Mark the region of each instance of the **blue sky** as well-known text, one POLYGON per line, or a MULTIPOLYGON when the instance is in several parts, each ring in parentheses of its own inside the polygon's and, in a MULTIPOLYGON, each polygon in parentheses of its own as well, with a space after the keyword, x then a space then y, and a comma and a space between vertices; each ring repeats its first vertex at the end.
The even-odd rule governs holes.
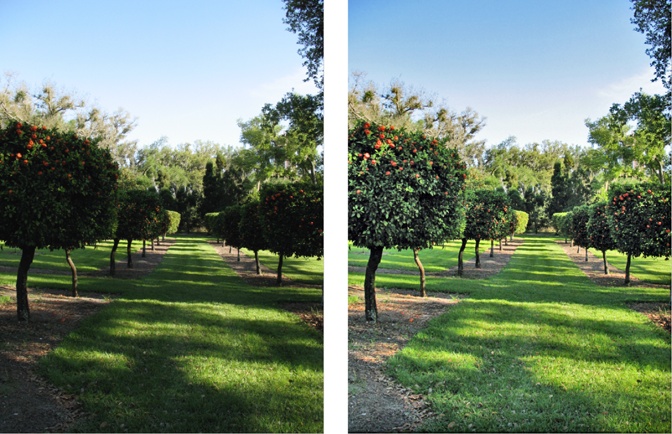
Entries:
POLYGON ((640 88, 651 93, 662 93, 664 89, 660 83, 652 84, 653 70, 649 67, 650 59, 645 53, 644 36, 634 30, 630 0, 349 0, 349 72, 366 72, 366 79, 385 85, 396 79, 434 96, 458 113, 469 107, 488 119, 478 138, 487 140, 487 145, 497 145, 511 135, 522 145, 547 139, 582 145, 587 143, 588 132, 584 120, 604 117, 613 103, 623 103, 640 88))
POLYGON ((293 89, 300 93, 316 93, 312 82, 306 83, 296 35, 286 30, 282 0, 224 1, 119 0, 111 1, 68 0, 0 0, 0 73, 13 72, 17 80, 26 82, 31 89, 49 80, 65 91, 74 93, 108 112, 122 108, 137 118, 137 126, 130 136, 143 147, 166 135, 171 145, 199 140, 229 145, 238 145, 240 134, 237 119, 247 120, 259 114, 264 104, 276 102, 293 89))

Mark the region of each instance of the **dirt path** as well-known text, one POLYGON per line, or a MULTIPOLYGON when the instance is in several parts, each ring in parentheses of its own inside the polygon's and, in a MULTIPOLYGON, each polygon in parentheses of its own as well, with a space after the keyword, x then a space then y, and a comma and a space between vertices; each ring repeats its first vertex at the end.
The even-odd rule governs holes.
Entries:
MULTIPOLYGON (((610 275, 604 275, 604 269, 603 260, 600 252, 593 249, 588 249, 588 261, 586 261, 585 249, 582 249, 578 254, 576 245, 572 247, 567 243, 558 241, 558 243, 573 262, 595 283, 602 286, 624 286, 625 272, 609 264, 608 265, 610 275)), ((670 302, 659 303, 653 302, 634 302, 629 304, 629 307, 644 314, 655 323, 669 332, 671 329, 671 315, 670 302)), ((630 279, 630 286, 643 287, 656 287, 669 289, 668 285, 663 285, 644 282, 631 274, 630 279)))
MULTIPOLYGON (((16 318, 16 293, 14 287, 0 286, 0 297, 10 297, 10 303, 0 303, 0 401, 0 432, 64 432, 81 414, 81 407, 75 396, 65 394, 48 383, 36 373, 36 365, 39 359, 50 352, 72 331, 77 328, 81 320, 93 314, 110 302, 109 295, 85 292, 78 298, 69 297, 69 291, 49 289, 29 289, 31 320, 26 323, 19 323, 16 318)), ((170 240, 155 247, 154 251, 147 249, 147 258, 141 258, 139 253, 134 255, 134 268, 127 271, 125 261, 117 264, 117 278, 141 277, 153 272, 174 240, 170 240)), ((109 270, 105 268, 91 273, 81 273, 81 275, 107 275, 109 270)))
MULTIPOLYGON (((277 286, 277 272, 261 264, 260 265, 261 275, 256 275, 256 265, 254 259, 241 252, 240 257, 236 248, 231 249, 227 246, 223 246, 219 243, 209 241, 209 243, 232 269, 245 281, 251 285, 256 286, 277 286)), ((322 303, 301 303, 297 302, 293 303, 288 302, 281 305, 282 308, 298 315, 307 324, 323 333, 323 325, 324 315, 322 303)), ((315 287, 320 287, 315 285, 308 285, 295 282, 283 275, 283 284, 292 286, 315 287)))
MULTIPOLYGON (((459 302, 460 296, 454 293, 435 293, 424 299, 417 296, 417 291, 394 289, 376 289, 379 320, 375 325, 367 324, 364 318, 364 292, 362 287, 349 287, 349 295, 358 297, 360 302, 349 304, 349 356, 348 360, 349 391, 349 415, 348 424, 350 432, 405 432, 418 430, 423 421, 434 416, 423 397, 399 385, 384 373, 384 364, 387 359, 403 348, 410 339, 423 328, 429 320, 444 313, 452 306, 459 302)), ((496 246, 493 259, 487 254, 481 256, 482 269, 475 269, 475 259, 465 262, 463 278, 484 278, 492 276, 501 271, 508 262, 518 246, 522 243, 522 239, 516 239, 500 252, 496 246)), ((454 266, 440 275, 455 275, 457 270, 454 266)), ((473 248, 473 241, 466 248, 473 248)))

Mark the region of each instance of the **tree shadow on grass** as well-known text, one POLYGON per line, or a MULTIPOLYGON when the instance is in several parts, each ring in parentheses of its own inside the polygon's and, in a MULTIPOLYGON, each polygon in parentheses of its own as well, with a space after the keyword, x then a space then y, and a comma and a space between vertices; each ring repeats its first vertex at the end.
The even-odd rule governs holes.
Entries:
POLYGON ((286 320, 285 314, 259 308, 237 309, 201 304, 172 303, 138 300, 117 302, 99 317, 73 335, 60 347, 41 362, 42 371, 60 386, 71 392, 78 392, 91 416, 73 429, 115 431, 215 431, 220 432, 253 431, 303 431, 301 424, 305 423, 305 430, 321 431, 322 415, 322 346, 318 335, 308 332, 303 324, 286 320))

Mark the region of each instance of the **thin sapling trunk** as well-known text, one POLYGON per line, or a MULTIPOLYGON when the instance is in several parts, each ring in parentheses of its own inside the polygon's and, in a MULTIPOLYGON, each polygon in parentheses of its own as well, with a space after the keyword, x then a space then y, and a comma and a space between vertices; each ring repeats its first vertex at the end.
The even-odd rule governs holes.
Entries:
POLYGON ((28 321, 30 318, 30 313, 27 286, 27 280, 28 272, 34 258, 36 247, 34 246, 22 247, 22 254, 17 274, 16 290, 17 304, 17 313, 18 321, 28 321))
POLYGON ((281 252, 279 255, 279 259, 277 271, 277 276, 276 281, 277 285, 281 285, 282 283, 282 268, 284 255, 281 252))
POLYGON ((132 246, 132 239, 128 239, 130 240, 127 240, 127 268, 133 268, 132 256, 131 252, 132 246))
POLYGON ((488 256, 493 257, 494 257, 494 240, 491 240, 490 255, 488 256))
POLYGON ((71 249, 66 249, 65 251, 66 261, 71 269, 72 279, 72 297, 78 297, 78 281, 77 270, 75 265, 71 257, 71 249))
POLYGON ((419 257, 419 249, 413 249, 414 256, 414 260, 419 270, 420 274, 420 293, 421 297, 427 297, 426 288, 426 280, 425 271, 419 257))
POLYGON ((466 247, 467 242, 467 238, 462 238, 462 242, 458 255, 458 270, 457 275, 461 277, 463 274, 464 265, 463 260, 463 254, 466 247))
POLYGON ((119 238, 115 238, 110 256, 110 275, 113 276, 115 275, 116 267, 115 256, 120 240, 119 238))
POLYGON ((146 257, 146 240, 143 239, 142 243, 142 255, 141 255, 143 258, 146 257))
POLYGON ((259 275, 261 274, 260 267, 259 259, 258 254, 258 250, 254 250, 255 264, 256 270, 256 274, 259 275))
POLYGON ((608 263, 607 264, 606 254, 606 250, 602 250, 603 261, 604 265, 604 274, 607 275, 609 274, 608 263))
POLYGON ((480 239, 476 239, 475 242, 475 268, 481 268, 480 257, 479 251, 480 239))
POLYGON ((630 282, 630 274, 631 256, 633 255, 629 254, 628 253, 627 257, 625 273, 625 283, 624 281, 625 286, 629 286, 630 282))
POLYGON ((237 248, 237 262, 240 262, 240 248, 237 248))
POLYGON ((370 255, 366 270, 364 287, 365 285, 365 317, 367 322, 376 323, 378 316, 375 291, 375 274, 379 264, 382 261, 383 247, 374 247, 370 249, 370 255))
POLYGON ((586 246, 585 251, 585 260, 587 263, 589 259, 588 258, 588 249, 586 246))

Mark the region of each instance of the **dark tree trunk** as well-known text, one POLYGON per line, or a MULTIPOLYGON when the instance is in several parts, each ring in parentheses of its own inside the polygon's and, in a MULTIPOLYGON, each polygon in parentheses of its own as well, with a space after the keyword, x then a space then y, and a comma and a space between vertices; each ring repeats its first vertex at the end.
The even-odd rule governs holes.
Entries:
POLYGON ((146 240, 143 239, 142 244, 142 253, 141 257, 146 257, 146 240))
POLYGON ((586 246, 585 251, 585 260, 587 263, 589 259, 588 256, 588 249, 586 246))
POLYGON ((229 253, 232 253, 232 246, 229 246, 229 253))
POLYGON ((420 297, 427 297, 426 288, 426 280, 425 271, 419 257, 419 249, 413 249, 414 256, 414 260, 419 270, 420 274, 420 297))
POLYGON ((457 274, 461 277, 463 274, 464 265, 463 260, 463 254, 466 247, 467 242, 467 238, 463 238, 461 246, 458 255, 458 270, 457 274))
POLYGON ((237 248, 237 262, 240 262, 240 248, 237 248))
POLYGON ((28 321, 30 318, 30 312, 28 299, 27 282, 28 272, 34 258, 36 247, 34 246, 31 246, 22 248, 22 254, 17 274, 16 290, 17 304, 17 313, 18 321, 28 321))
POLYGON ((130 240, 127 240, 127 268, 133 268, 132 256, 131 252, 132 246, 132 239, 128 239, 130 240))
POLYGON ((480 239, 476 239, 475 242, 475 268, 481 268, 480 258, 479 249, 480 243, 480 239))
MULTIPOLYGON (((502 241, 500 238, 499 243, 499 251, 502 251, 502 241)), ((506 237, 505 240, 506 242, 506 237)))
POLYGON ((365 317, 367 322, 376 323, 378 316, 375 291, 375 273, 382 259, 383 247, 375 247, 370 249, 370 255, 366 270, 364 287, 365 285, 365 317))
POLYGON ((159 246, 160 246, 161 238, 160 236, 156 238, 156 245, 159 246))
POLYGON ((489 257, 494 257, 494 240, 491 240, 491 244, 489 257))
POLYGON ((279 259, 277 271, 277 276, 276 281, 277 285, 281 285, 282 283, 282 268, 284 255, 281 252, 279 255, 279 259))
POLYGON ((631 254, 628 254, 627 257, 625 273, 625 283, 624 281, 625 286, 629 286, 630 282, 630 272, 631 258, 631 254))
POLYGON ((606 275, 610 274, 609 273, 608 265, 606 257, 606 252, 604 249, 602 252, 603 257, 604 269, 604 274, 606 275))
POLYGON ((154 251, 155 250, 154 239, 152 238, 150 242, 151 251, 154 251))
POLYGON ((70 267, 72 276, 72 297, 78 297, 78 281, 77 270, 75 265, 71 257, 71 252, 70 248, 65 250, 66 261, 70 267))
POLYGON ((113 276, 115 275, 116 267, 115 256, 120 240, 119 238, 115 238, 110 256, 110 275, 113 276))
POLYGON ((255 250, 254 253, 255 258, 256 274, 259 275, 261 274, 260 267, 259 259, 258 254, 258 250, 255 250))
POLYGON ((577 244, 577 254, 581 253, 580 252, 580 248, 582 247, 577 244))

